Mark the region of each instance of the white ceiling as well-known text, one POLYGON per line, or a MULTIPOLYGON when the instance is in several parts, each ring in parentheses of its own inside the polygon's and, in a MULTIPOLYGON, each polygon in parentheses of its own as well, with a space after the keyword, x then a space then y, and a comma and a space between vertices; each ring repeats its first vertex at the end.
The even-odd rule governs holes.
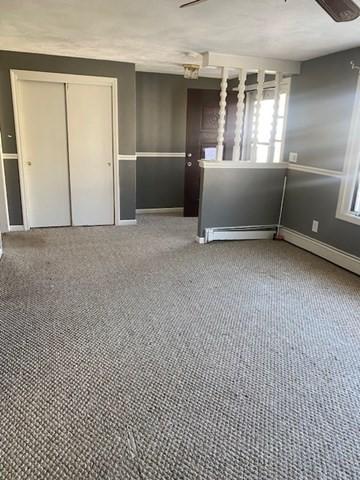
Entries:
POLYGON ((1 0, 0 11, 0 49, 136 62, 139 70, 181 72, 172 64, 193 63, 200 62, 199 52, 210 51, 231 54, 258 56, 292 60, 303 60, 360 45, 360 20, 342 24, 335 23, 318 5, 314 0, 258 0, 210 0, 206 3, 186 9, 178 9, 183 0, 1 0))

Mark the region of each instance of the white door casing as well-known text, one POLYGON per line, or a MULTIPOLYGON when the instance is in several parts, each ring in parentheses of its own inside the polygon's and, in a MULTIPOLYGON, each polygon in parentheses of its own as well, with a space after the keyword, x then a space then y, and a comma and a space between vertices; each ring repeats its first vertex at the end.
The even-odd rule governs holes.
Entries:
POLYGON ((72 222, 74 226, 98 225, 114 225, 113 156, 112 139, 113 135, 112 126, 112 112, 111 87, 106 85, 67 84, 67 110, 70 180, 72 215, 72 222))
MULTIPOLYGON (((67 151, 68 175, 68 199, 71 190, 75 193, 75 222, 71 222, 76 225, 85 224, 121 224, 120 215, 119 169, 117 160, 118 144, 118 121, 117 82, 116 78, 16 70, 11 70, 11 81, 14 109, 22 205, 25 231, 31 227, 29 212, 31 205, 27 188, 26 175, 24 160, 28 154, 24 151, 24 133, 21 127, 21 82, 29 81, 62 85, 65 97, 65 104, 66 108, 65 123, 68 128, 68 109, 73 112, 67 96, 75 92, 77 85, 85 87, 81 95, 82 100, 73 96, 73 101, 82 106, 83 111, 71 116, 70 123, 78 124, 77 132, 82 139, 84 151, 83 156, 88 161, 82 172, 76 156, 73 171, 74 179, 71 185, 72 178, 69 163, 69 155, 67 151), (96 188, 92 185, 87 189, 93 191, 92 200, 89 195, 86 202, 77 201, 76 197, 83 188, 79 182, 80 176, 83 184, 86 180, 95 180, 94 170, 96 162, 92 153, 96 150, 103 161, 101 168, 105 163, 107 174, 102 168, 96 177, 100 185, 96 188), (103 193, 106 184, 106 197, 97 202, 93 201, 96 194, 103 193), (101 98, 106 100, 100 110, 95 111, 101 98), (85 208, 92 214, 86 216, 85 208), (100 211, 105 216, 99 220, 100 211), (96 134, 100 141, 96 145, 96 134), (110 210, 110 198, 113 203, 110 210), (94 86, 101 88, 87 89, 94 86), (106 137, 106 146, 103 144, 106 137), (95 117, 100 117, 98 122, 95 117)), ((74 153, 79 146, 72 135, 72 147, 74 153)), ((69 145, 69 138, 67 138, 67 150, 69 145)), ((100 159, 97 166, 100 167, 100 159)))

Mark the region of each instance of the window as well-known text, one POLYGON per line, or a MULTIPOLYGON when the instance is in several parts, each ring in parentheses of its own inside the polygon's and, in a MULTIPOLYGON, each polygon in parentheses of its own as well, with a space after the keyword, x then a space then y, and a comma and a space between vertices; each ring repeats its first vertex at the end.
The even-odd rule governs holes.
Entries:
MULTIPOLYGON (((283 161, 283 151, 285 136, 290 85, 290 79, 286 79, 281 83, 280 97, 274 147, 274 151, 271 153, 272 157, 270 160, 269 155, 275 99, 275 93, 274 82, 266 82, 260 109, 258 132, 256 142, 256 162, 261 163, 271 162, 276 163, 283 161)), ((252 149, 255 148, 254 141, 254 133, 256 126, 257 93, 256 86, 247 87, 246 95, 245 118, 242 159, 246 160, 250 160, 252 156, 252 149)))
POLYGON ((344 168, 344 174, 342 179, 336 216, 340 219, 360 225, 360 74, 357 89, 352 120, 350 130, 347 150, 344 168))
POLYGON ((360 167, 359 167, 357 172, 355 186, 353 199, 351 211, 353 214, 360 217, 360 167))

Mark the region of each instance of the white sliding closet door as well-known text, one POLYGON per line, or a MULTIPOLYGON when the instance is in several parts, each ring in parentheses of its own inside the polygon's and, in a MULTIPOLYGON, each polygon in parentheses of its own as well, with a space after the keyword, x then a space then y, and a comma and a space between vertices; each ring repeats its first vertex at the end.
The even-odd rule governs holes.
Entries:
POLYGON ((72 211, 72 224, 78 226, 85 225, 107 225, 114 224, 113 147, 112 88, 108 86, 85 84, 68 84, 67 91, 68 137, 69 147, 70 183, 72 211))
POLYGON ((65 91, 65 84, 36 81, 21 81, 19 87, 18 107, 21 135, 22 155, 25 187, 26 191, 29 227, 66 226, 71 224, 69 189, 66 114, 65 91))

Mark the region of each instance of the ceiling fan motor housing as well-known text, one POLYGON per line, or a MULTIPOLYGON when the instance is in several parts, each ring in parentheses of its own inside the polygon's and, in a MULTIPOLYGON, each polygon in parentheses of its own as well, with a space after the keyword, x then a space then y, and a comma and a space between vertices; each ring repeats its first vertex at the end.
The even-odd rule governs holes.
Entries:
POLYGON ((316 0, 319 5, 337 22, 345 22, 354 20, 360 16, 360 8, 351 0, 316 0))

